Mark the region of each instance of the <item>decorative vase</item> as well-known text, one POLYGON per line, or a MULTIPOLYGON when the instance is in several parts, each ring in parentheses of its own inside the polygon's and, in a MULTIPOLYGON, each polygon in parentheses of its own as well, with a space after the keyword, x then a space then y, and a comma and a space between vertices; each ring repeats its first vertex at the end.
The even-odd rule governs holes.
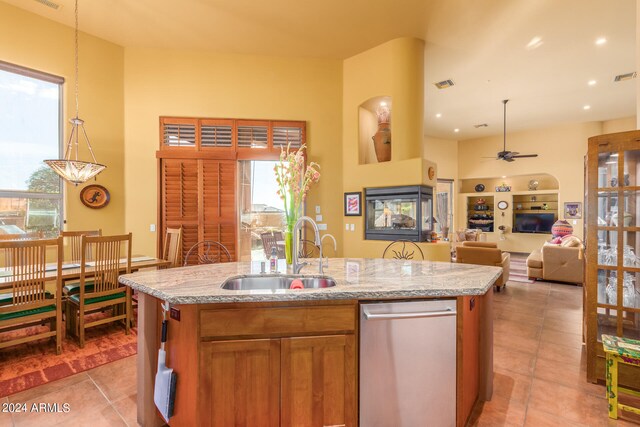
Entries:
POLYGON ((568 221, 564 220, 557 220, 553 225, 551 231, 553 237, 562 237, 566 235, 569 235, 573 233, 573 227, 568 221))
MULTIPOLYGON (((623 214, 623 226, 627 227, 631 226, 631 223, 633 218, 632 214, 626 211, 623 214)), ((614 226, 618 226, 618 214, 617 212, 613 214, 611 218, 611 222, 614 226)))
POLYGON ((372 138, 374 143, 374 147, 376 155, 378 162, 383 162, 390 161, 391 157, 391 136, 390 123, 379 123, 377 132, 372 138))
POLYGON ((291 220, 287 222, 286 229, 284 233, 285 243, 285 250, 286 264, 291 265, 293 260, 292 256, 293 252, 293 229, 297 220, 291 220))

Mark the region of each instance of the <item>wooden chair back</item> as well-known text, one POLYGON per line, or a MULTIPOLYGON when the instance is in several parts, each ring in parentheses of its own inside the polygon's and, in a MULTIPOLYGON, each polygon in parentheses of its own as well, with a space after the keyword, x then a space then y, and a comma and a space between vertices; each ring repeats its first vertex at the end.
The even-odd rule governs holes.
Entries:
POLYGON ((46 321, 50 322, 50 328, 48 332, 42 332, 0 342, 0 349, 27 342, 56 336, 56 353, 61 354, 62 324, 62 318, 61 283, 63 250, 62 237, 54 239, 22 240, 6 240, 0 241, 0 250, 8 254, 6 258, 7 265, 1 270, 0 282, 3 288, 11 289, 11 301, 0 306, 0 314, 14 314, 0 321, 0 331, 29 326, 46 321), (55 248, 55 253, 57 257, 55 267, 51 272, 47 272, 47 253, 51 254, 50 248, 55 248), (56 283, 55 299, 51 298, 46 289, 46 283, 52 281, 56 283))
POLYGON ((318 258, 320 251, 319 246, 314 243, 316 242, 309 240, 305 239, 301 239, 299 243, 298 256, 300 258, 318 258))
POLYGON ((276 237, 270 232, 265 232, 260 234, 265 255, 267 259, 269 259, 271 255, 272 248, 276 246, 276 252, 278 248, 277 249, 276 237))
POLYGON ((399 239, 389 244, 385 249, 382 256, 383 259, 417 260, 424 260, 424 255, 422 249, 413 241, 403 239, 399 239))
POLYGON ((177 267, 181 265, 181 260, 180 260, 182 244, 182 232, 183 230, 181 226, 180 228, 166 228, 162 258, 166 260, 171 262, 170 267, 177 267))
POLYGON ((231 255, 226 247, 218 241, 206 240, 197 243, 190 248, 185 257, 184 266, 202 264, 208 264, 224 262, 230 262, 232 259, 231 255))
POLYGON ((26 310, 40 307, 44 305, 51 305, 51 301, 45 302, 46 283, 52 279, 47 278, 47 248, 51 246, 57 246, 58 263, 56 281, 61 284, 61 270, 62 254, 60 250, 61 246, 61 239, 22 240, 0 241, 0 249, 8 253, 7 264, 3 271, 2 281, 7 289, 10 287, 13 298, 13 306, 22 310, 26 310))
MULTIPOLYGON (((61 231, 59 236, 62 236, 64 241, 68 244, 69 248, 69 256, 67 260, 70 262, 75 262, 80 263, 82 256, 82 249, 81 238, 83 235, 90 236, 102 236, 102 229, 97 230, 71 231, 61 231)), ((90 252, 87 257, 90 262, 92 259, 92 255, 90 252)))
POLYGON ((120 265, 122 258, 126 263, 126 270, 124 274, 130 273, 131 269, 131 255, 132 233, 125 235, 101 236, 93 236, 81 235, 81 242, 82 250, 81 265, 80 288, 80 304, 82 307, 85 297, 97 297, 122 292, 122 288, 118 281, 121 270, 120 265), (87 262, 91 262, 87 258, 87 254, 92 252, 94 254, 93 267, 93 271, 87 273, 87 262), (86 292, 85 285, 87 277, 90 277, 93 282, 93 292, 86 292))

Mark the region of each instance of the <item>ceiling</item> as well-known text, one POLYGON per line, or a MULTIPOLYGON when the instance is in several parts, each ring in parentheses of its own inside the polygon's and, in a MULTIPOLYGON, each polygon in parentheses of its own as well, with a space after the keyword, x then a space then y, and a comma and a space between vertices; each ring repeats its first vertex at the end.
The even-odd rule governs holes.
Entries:
MULTIPOLYGON (((266 2, 251 0, 127 0, 95 1, 80 0, 80 30, 127 47, 147 47, 286 56, 298 56, 343 59, 397 37, 411 36, 425 39, 425 135, 460 140, 502 133, 502 100, 508 98, 508 131, 550 126, 561 123, 605 120, 635 115, 635 80, 613 83, 614 75, 635 71, 636 13, 634 0, 483 0, 404 0, 393 2, 378 0, 325 0, 319 3, 294 0, 273 0, 266 2), (432 83, 451 78, 455 86, 439 91, 432 83), (527 45, 535 37, 542 38, 538 48, 528 49, 527 45), (596 47, 595 39, 606 36, 607 43, 596 47), (476 129, 473 125, 485 123, 489 126, 476 129), (598 81, 593 87, 586 84, 590 80, 598 81)), ((6 3, 68 25, 73 26, 73 0, 50 0, 62 6, 56 11, 33 0, 2 0, 6 3)))

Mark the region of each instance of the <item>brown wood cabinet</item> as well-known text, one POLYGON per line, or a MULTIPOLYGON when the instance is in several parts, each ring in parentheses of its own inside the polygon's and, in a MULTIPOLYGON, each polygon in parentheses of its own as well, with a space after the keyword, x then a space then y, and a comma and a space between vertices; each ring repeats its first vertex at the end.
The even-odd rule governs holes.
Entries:
POLYGON ((281 367, 282 392, 281 411, 281 425, 294 427, 333 426, 343 425, 356 426, 355 380, 356 376, 355 343, 354 334, 330 336, 282 338, 281 367))
POLYGON ((170 421, 170 426, 290 426, 357 425, 357 322, 355 301, 309 303, 197 305, 180 306, 180 321, 171 319, 169 323, 168 362, 178 376, 174 417, 170 421), (185 399, 180 396, 194 396, 196 399, 185 399))
POLYGON ((259 339, 255 340, 203 342, 200 347, 200 383, 198 396, 200 411, 200 425, 208 425, 217 427, 236 426, 278 426, 280 419, 279 413, 280 393, 280 339, 259 339))

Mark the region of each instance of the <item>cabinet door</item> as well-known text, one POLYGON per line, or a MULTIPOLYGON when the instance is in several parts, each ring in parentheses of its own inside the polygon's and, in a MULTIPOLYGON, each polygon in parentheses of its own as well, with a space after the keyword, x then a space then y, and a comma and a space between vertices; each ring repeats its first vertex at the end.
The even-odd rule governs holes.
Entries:
POLYGON ((199 426, 279 426, 280 370, 280 339, 254 340, 207 342, 201 344, 200 355, 199 426))
POLYGON ((353 335, 282 338, 282 395, 281 408, 282 426, 351 426, 356 426, 356 366, 355 339, 353 335))

